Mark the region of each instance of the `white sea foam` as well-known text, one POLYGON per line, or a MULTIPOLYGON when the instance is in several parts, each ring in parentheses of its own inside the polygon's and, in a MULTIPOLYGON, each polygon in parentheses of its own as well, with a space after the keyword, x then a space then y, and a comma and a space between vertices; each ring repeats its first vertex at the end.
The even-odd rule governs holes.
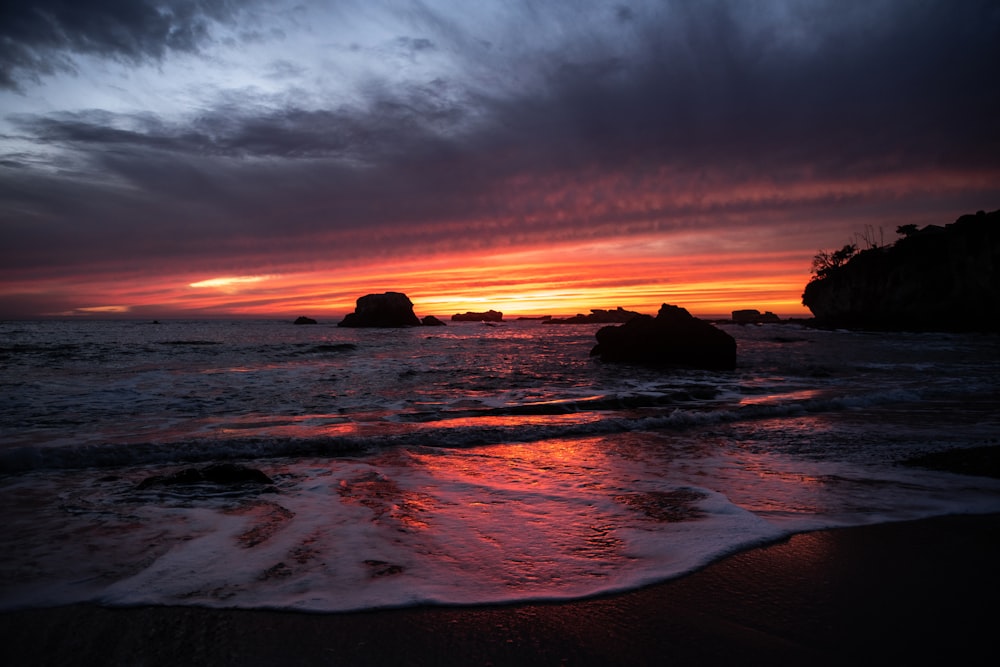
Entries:
POLYGON ((627 437, 568 439, 457 450, 405 449, 358 459, 273 460, 263 469, 275 479, 275 492, 217 494, 206 488, 136 489, 136 482, 149 470, 128 469, 126 478, 95 479, 93 475, 63 472, 60 479, 38 475, 7 479, 2 492, 18 543, 2 545, 8 554, 1 598, 3 607, 95 600, 111 604, 191 604, 232 607, 269 607, 329 611, 428 603, 466 604, 536 599, 566 599, 625 589, 683 574, 725 554, 803 530, 932 516, 948 512, 1000 512, 1000 481, 929 472, 880 469, 733 450, 710 453, 711 433, 704 433, 695 451, 670 447, 680 437, 633 433, 627 437), (28 494, 29 508, 12 500, 20 493, 28 494))

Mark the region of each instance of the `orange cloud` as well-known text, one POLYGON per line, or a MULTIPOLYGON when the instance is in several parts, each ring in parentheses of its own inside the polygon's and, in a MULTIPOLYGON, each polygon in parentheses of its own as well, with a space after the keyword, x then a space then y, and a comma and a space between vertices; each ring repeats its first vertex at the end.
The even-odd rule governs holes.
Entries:
POLYGON ((669 240, 653 237, 550 246, 505 253, 464 253, 282 273, 193 279, 189 276, 164 276, 154 280, 109 280, 38 284, 32 286, 38 295, 49 291, 80 302, 77 313, 141 316, 231 316, 286 317, 298 314, 336 318, 353 309, 356 298, 366 293, 394 290, 408 293, 419 315, 449 316, 456 312, 494 308, 509 315, 569 315, 595 308, 623 308, 654 313, 662 302, 674 303, 700 315, 724 315, 737 308, 756 308, 786 315, 808 315, 798 301, 808 275, 808 259, 799 252, 712 248, 710 243, 694 234, 669 240), (121 304, 112 309, 93 306, 99 303, 121 304))

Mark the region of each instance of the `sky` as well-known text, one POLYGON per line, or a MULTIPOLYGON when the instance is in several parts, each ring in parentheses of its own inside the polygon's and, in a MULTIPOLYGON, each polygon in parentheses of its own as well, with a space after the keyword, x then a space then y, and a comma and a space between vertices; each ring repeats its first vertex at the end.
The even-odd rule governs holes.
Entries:
POLYGON ((0 7, 0 319, 58 316, 171 317, 335 317, 351 311, 358 296, 391 290, 408 293, 419 316, 491 309, 519 315, 568 314, 618 306, 653 314, 662 302, 680 305, 697 315, 721 315, 742 307, 808 317, 800 298, 817 251, 838 248, 870 229, 890 243, 899 224, 946 224, 966 213, 1000 207, 1000 2, 972 0, 699 1, 459 0, 29 0, 0 7))

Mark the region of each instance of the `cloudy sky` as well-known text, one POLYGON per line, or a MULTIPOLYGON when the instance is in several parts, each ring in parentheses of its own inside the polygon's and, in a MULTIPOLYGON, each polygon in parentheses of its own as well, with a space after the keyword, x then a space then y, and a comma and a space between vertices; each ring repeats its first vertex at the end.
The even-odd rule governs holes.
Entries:
POLYGON ((965 213, 1000 208, 1000 3, 990 0, 681 1, 235 0, 29 0, 0 8, 0 317, 107 313, 126 316, 291 315, 333 316, 350 310, 356 296, 393 289, 409 293, 419 315, 495 308, 510 313, 569 313, 619 305, 649 312, 665 301, 708 315, 748 307, 805 315, 799 300, 817 250, 839 247, 866 229, 881 230, 889 243, 898 224, 945 224, 965 213))

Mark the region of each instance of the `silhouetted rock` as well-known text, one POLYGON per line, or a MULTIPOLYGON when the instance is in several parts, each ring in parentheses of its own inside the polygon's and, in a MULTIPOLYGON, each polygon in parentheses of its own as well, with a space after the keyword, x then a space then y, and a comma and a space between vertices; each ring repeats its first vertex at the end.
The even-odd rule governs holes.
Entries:
POLYGON ((273 484, 272 479, 260 470, 236 464, 224 463, 211 465, 201 469, 189 468, 167 475, 149 477, 141 481, 136 488, 140 490, 161 486, 179 486, 201 484, 229 485, 246 484, 273 484))
POLYGON ((902 461, 903 465, 926 468, 934 470, 953 472, 963 474, 990 477, 1000 480, 1000 446, 992 445, 986 445, 969 448, 960 448, 931 453, 902 461))
POLYGON ((755 324, 780 322, 780 317, 769 311, 762 313, 755 309, 745 309, 741 310, 732 311, 732 322, 739 324, 755 324))
POLYGON ((421 322, 414 313, 412 302, 405 294, 397 292, 388 292, 381 294, 369 294, 357 299, 355 311, 347 315, 337 326, 344 327, 379 327, 390 328, 416 326, 421 326, 421 322))
POLYGON ((422 318, 421 322, 423 326, 446 326, 446 323, 442 321, 438 318, 432 315, 429 315, 422 318))
POLYGON ((1000 331, 997 307, 1000 302, 1000 211, 981 213, 966 215, 946 227, 931 225, 900 238, 893 245, 861 251, 844 264, 829 270, 806 285, 802 302, 812 311, 818 326, 878 330, 972 331, 1000 331))
POLYGON ((320 343, 297 351, 297 353, 308 354, 319 354, 340 353, 357 349, 357 345, 350 343, 320 343))
POLYGON ((613 323, 624 323, 629 321, 634 317, 641 314, 618 307, 614 310, 592 309, 589 315, 580 314, 567 318, 552 318, 547 321, 551 323, 570 324, 613 323))
POLYGON ((663 303, 657 316, 637 315, 623 325, 603 327, 596 332, 597 344, 591 352, 591 356, 599 356, 604 361, 649 363, 663 365, 714 370, 732 370, 736 364, 736 343, 732 336, 710 324, 692 316, 683 308, 663 303))
POLYGON ((304 316, 300 316, 294 320, 293 324, 300 325, 306 325, 317 324, 317 320, 304 316))
POLYGON ((452 321, 492 322, 501 322, 503 318, 503 313, 494 310, 490 310, 485 312, 467 312, 463 314, 456 314, 451 317, 452 321))

